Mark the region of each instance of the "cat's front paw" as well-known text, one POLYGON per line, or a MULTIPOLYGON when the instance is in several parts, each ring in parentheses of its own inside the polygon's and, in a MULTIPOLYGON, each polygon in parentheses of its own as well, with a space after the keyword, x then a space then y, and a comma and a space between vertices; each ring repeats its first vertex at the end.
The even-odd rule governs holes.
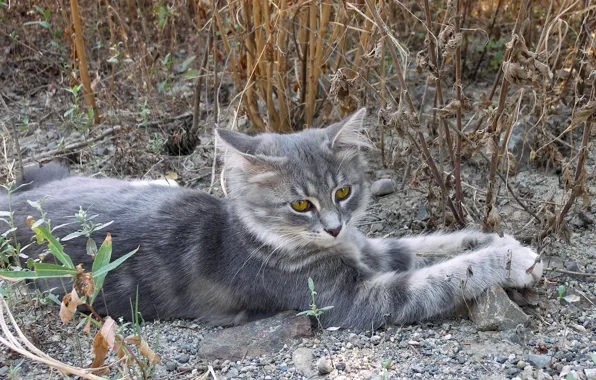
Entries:
POLYGON ((501 285, 505 287, 520 288, 531 286, 539 281, 543 272, 543 265, 542 260, 538 261, 538 254, 531 248, 523 246, 517 242, 513 244, 503 247, 506 249, 505 266, 505 279, 501 285))

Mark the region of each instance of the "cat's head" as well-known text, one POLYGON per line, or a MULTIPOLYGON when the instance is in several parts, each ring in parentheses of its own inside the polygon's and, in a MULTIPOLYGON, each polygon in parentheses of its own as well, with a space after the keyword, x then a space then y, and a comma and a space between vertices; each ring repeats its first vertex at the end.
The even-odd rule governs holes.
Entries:
POLYGON ((237 205, 236 210, 246 225, 263 240, 279 249, 305 247, 322 248, 335 246, 345 239, 349 226, 354 224, 364 214, 369 198, 368 187, 364 177, 365 162, 361 154, 362 147, 370 147, 370 142, 362 132, 366 109, 361 109, 342 121, 322 129, 310 129, 291 134, 261 134, 253 137, 240 133, 222 129, 217 129, 218 144, 225 149, 225 175, 228 194, 237 205))

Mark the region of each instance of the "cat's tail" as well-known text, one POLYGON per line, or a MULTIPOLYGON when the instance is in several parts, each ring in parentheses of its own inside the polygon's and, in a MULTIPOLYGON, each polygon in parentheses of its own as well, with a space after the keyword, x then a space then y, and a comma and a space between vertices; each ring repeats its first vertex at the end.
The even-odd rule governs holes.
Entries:
POLYGON ((28 166, 24 168, 23 179, 17 182, 15 188, 19 189, 16 191, 25 191, 40 187, 47 183, 63 179, 70 175, 68 168, 61 164, 56 162, 51 162, 42 166, 37 164, 28 166))

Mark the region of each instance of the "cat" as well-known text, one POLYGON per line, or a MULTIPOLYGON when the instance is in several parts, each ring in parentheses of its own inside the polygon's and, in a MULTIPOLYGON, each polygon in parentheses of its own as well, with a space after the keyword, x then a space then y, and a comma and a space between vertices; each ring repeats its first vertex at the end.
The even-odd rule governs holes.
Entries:
MULTIPOLYGON (((359 329, 416 322, 441 315, 467 299, 472 299, 491 286, 528 287, 540 278, 543 266, 535 252, 508 235, 502 237, 469 229, 447 234, 439 233, 395 239, 366 238, 355 226, 365 215, 370 196, 364 175, 366 164, 363 152, 371 143, 362 132, 366 109, 361 109, 342 121, 321 129, 309 129, 286 135, 268 133, 252 136, 217 128, 218 145, 223 147, 227 198, 218 198, 199 190, 144 182, 67 176, 56 166, 36 168, 25 173, 25 181, 34 183, 10 196, 17 227, 17 238, 25 245, 33 236, 26 224, 26 217, 36 212, 26 201, 44 199, 43 210, 54 226, 71 222, 80 205, 99 215, 93 222, 113 222, 106 230, 95 232, 93 237, 99 245, 109 230, 113 241, 113 260, 140 246, 140 250, 107 276, 103 293, 94 304, 99 313, 128 317, 138 289, 138 308, 144 319, 195 318, 216 325, 236 324, 285 310, 307 310, 313 300, 306 284, 309 277, 315 282, 317 306, 334 306, 320 317, 323 325, 359 329), (435 262, 417 253, 444 255, 445 259, 435 262)), ((90 271, 92 259, 86 253, 84 236, 63 243, 75 264, 80 263, 90 271)), ((33 243, 24 253, 35 259, 44 248, 33 243)), ((64 236, 79 228, 75 223, 56 230, 56 234, 64 236)), ((6 195, 0 198, 0 210, 8 209, 6 195)), ((63 293, 63 287, 55 282, 48 285, 63 293)))

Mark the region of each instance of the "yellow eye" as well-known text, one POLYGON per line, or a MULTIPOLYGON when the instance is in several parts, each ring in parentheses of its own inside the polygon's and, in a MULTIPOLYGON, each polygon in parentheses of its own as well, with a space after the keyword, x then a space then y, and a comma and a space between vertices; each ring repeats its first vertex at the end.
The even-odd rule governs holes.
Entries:
POLYGON ((350 193, 351 188, 348 186, 344 187, 343 187, 337 190, 335 194, 337 200, 341 200, 347 198, 350 193))
POLYGON ((309 211, 312 207, 312 205, 310 201, 306 200, 298 200, 290 203, 290 206, 296 211, 300 212, 304 212, 309 211))

